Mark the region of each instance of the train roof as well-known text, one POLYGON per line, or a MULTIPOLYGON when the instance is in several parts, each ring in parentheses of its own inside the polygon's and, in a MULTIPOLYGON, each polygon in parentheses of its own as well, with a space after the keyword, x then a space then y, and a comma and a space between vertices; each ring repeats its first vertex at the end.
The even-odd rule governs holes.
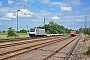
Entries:
POLYGON ((75 30, 70 30, 73 31, 77 31, 75 30))

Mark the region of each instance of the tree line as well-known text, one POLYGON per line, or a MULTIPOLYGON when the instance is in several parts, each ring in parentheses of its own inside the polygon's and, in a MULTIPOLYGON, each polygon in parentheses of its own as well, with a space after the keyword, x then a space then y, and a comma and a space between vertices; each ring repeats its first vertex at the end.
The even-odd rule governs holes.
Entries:
MULTIPOLYGON (((18 31, 18 33, 27 33, 27 30, 23 29, 22 30, 18 31)), ((7 31, 3 30, 3 31, 0 31, 0 33, 6 33, 7 31)), ((29 32, 29 30, 28 31, 29 32)), ((9 28, 8 28, 9 29, 9 28)), ((17 32, 17 31, 16 31, 17 32)))
MULTIPOLYGON (((45 26, 39 26, 36 28, 41 28, 46 30, 44 31, 48 34, 61 34, 70 33, 71 31, 71 29, 66 28, 63 26, 58 25, 58 24, 51 21, 51 22, 48 23, 50 24, 45 24, 45 26)), ((0 33, 3 33, 8 32, 9 29, 10 31, 12 29, 16 32, 18 31, 16 31, 11 27, 9 28, 8 29, 7 31, 5 31, 4 30, 1 32, 0 30, 0 33)), ((27 33, 27 30, 23 29, 19 31, 18 32, 19 33, 27 33)), ((29 30, 28 31, 29 33, 29 30)))
MULTIPOLYGON (((44 31, 48 34, 61 34, 70 33, 72 29, 65 28, 64 26, 60 25, 58 25, 58 24, 51 21, 52 22, 48 22, 50 23, 43 25, 45 26, 39 26, 36 28, 41 28, 46 30, 44 31)), ((82 33, 90 35, 90 27, 88 28, 79 28, 77 31, 76 29, 77 33, 81 33, 82 31, 82 33)), ((27 33, 27 30, 23 29, 19 31, 18 32, 19 33, 27 33)), ((4 31, 0 31, 0 33, 5 33, 9 30, 10 30, 9 27, 7 31, 2 30, 4 31)), ((16 32, 18 31, 15 31, 11 26, 10 28, 12 29, 16 32)), ((28 31, 29 33, 29 30, 28 31)))
MULTIPOLYGON (((69 32, 69 35, 72 29, 65 28, 64 26, 60 25, 58 25, 58 24, 51 21, 52 22, 48 22, 50 23, 45 25, 46 26, 40 26, 37 28, 45 28, 46 33, 49 34, 53 34, 51 33, 56 34, 68 34, 69 32)), ((88 28, 80 28, 76 30, 77 34, 82 33, 90 35, 90 27, 88 28)))
POLYGON ((90 35, 90 27, 88 28, 79 28, 79 30, 77 30, 77 33, 82 33, 90 35))
MULTIPOLYGON (((36 28, 40 28, 45 29, 46 34, 68 34, 69 32, 69 35, 72 29, 65 28, 64 26, 60 25, 58 25, 58 24, 51 21, 51 22, 48 23, 50 24, 46 24, 43 26, 39 26, 36 28)), ((8 36, 6 37, 14 37, 12 36, 17 37, 16 31, 11 27, 9 29, 8 27, 7 34, 8 36)), ((90 27, 88 28, 79 28, 77 31, 76 29, 77 33, 79 33, 90 34, 90 27)), ((27 30, 23 29, 19 31, 17 32, 19 33, 27 33, 27 30)), ((4 33, 7 31, 2 31, 4 33)), ((0 32, 1 34, 1 30, 0 32)), ((29 33, 29 30, 28 31, 29 33)))
POLYGON ((45 29, 46 33, 49 34, 61 34, 70 33, 71 31, 72 30, 64 27, 65 26, 59 25, 58 24, 51 21, 51 22, 48 23, 50 24, 45 24, 44 26, 40 26, 37 28, 41 28, 45 29))

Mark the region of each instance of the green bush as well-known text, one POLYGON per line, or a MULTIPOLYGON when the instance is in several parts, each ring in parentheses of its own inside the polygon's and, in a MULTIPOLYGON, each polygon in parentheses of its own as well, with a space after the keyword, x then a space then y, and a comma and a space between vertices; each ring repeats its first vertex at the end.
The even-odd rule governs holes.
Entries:
POLYGON ((90 46, 86 48, 89 50, 86 51, 86 55, 90 55, 90 46))
POLYGON ((19 37, 16 33, 14 29, 13 30, 11 26, 10 28, 8 28, 7 34, 8 36, 6 37, 12 37, 10 38, 15 37, 19 37))

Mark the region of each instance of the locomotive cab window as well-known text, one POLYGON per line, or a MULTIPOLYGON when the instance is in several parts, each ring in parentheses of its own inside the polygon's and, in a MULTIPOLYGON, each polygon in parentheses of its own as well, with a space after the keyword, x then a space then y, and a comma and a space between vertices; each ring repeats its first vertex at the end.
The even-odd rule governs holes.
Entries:
POLYGON ((30 29, 30 32, 35 32, 35 29, 30 29))

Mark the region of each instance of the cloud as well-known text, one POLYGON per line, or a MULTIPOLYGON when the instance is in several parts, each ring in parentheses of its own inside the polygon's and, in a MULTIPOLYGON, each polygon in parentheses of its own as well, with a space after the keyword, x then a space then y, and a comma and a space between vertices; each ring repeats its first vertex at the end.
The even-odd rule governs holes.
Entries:
POLYGON ((14 2, 13 0, 8 0, 8 4, 12 5, 14 2))
POLYGON ((84 10, 90 10, 90 6, 83 9, 84 10))
POLYGON ((0 2, 0 6, 2 6, 2 2, 0 2))
POLYGON ((26 22, 30 22, 31 20, 24 19, 23 21, 26 22))
POLYGON ((49 3, 51 1, 49 0, 40 0, 42 4, 43 3, 49 3))
POLYGON ((71 0, 71 5, 75 6, 79 6, 83 4, 80 0, 71 0))
POLYGON ((68 6, 68 4, 61 2, 52 2, 49 4, 53 5, 57 5, 56 6, 58 5, 63 6, 68 6))
POLYGON ((34 22, 43 22, 43 20, 31 20, 34 22))
MULTIPOLYGON (((20 11, 18 11, 18 16, 21 17, 31 17, 33 14, 33 12, 30 12, 26 9, 20 9, 20 11)), ((15 13, 9 12, 8 14, 6 11, 5 17, 1 17, 0 20, 9 20, 13 19, 17 17, 17 12, 15 13)))
POLYGON ((30 4, 29 6, 28 2, 21 0, 19 2, 15 3, 15 6, 19 6, 17 7, 21 8, 19 7, 23 8, 21 7, 26 8, 30 8, 30 4))
POLYGON ((80 19, 76 19, 77 22, 82 22, 84 20, 80 19))
POLYGON ((55 20, 59 20, 61 19, 57 16, 52 17, 51 19, 55 20))
POLYGON ((48 12, 45 10, 40 10, 40 12, 44 13, 48 12))
POLYGON ((21 17, 31 17, 33 14, 33 12, 30 12, 26 9, 20 9, 20 11, 18 11, 18 15, 21 17))
POLYGON ((11 19, 12 18, 16 18, 16 17, 13 13, 9 12, 11 13, 6 13, 6 16, 4 17, 9 18, 11 19))
POLYGON ((2 17, 4 18, 0 18, 0 20, 12 20, 10 18, 2 17))
POLYGON ((72 8, 70 7, 66 7, 60 6, 60 9, 63 11, 72 11, 72 8))
POLYGON ((35 0, 21 0, 27 2, 31 2, 35 0))

